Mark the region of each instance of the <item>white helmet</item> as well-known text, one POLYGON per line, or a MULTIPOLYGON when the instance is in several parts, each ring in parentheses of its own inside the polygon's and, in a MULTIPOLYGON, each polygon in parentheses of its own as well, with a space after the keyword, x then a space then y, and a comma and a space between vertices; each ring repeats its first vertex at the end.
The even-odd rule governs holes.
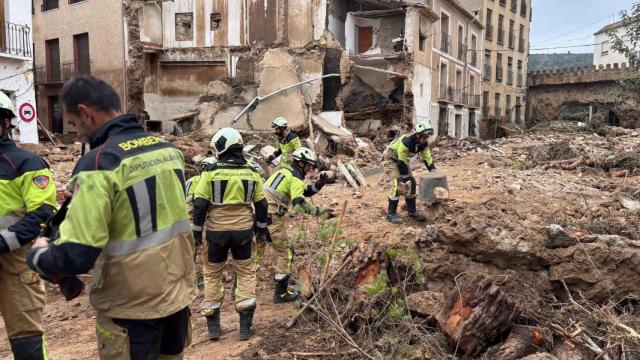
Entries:
POLYGON ((315 153, 311 150, 305 147, 301 147, 295 150, 294 150, 292 154, 291 155, 292 158, 298 161, 303 161, 312 164, 314 167, 317 166, 317 157, 315 153))
POLYGON ((0 108, 6 110, 10 112, 10 117, 11 125, 12 129, 18 125, 18 120, 16 116, 15 107, 12 100, 4 93, 0 91, 0 108))
POLYGON ((243 140, 241 134, 236 130, 232 128, 222 128, 215 133, 211 141, 210 145, 214 148, 218 155, 222 154, 228 150, 235 145, 243 146, 243 140))
POLYGON ((276 128, 280 127, 287 128, 288 126, 288 121, 283 117, 277 117, 272 123, 272 128, 276 128))
POLYGON ((417 123, 414 128, 414 132, 415 134, 419 134, 425 132, 428 134, 426 135, 431 135, 435 132, 430 124, 431 123, 417 123))

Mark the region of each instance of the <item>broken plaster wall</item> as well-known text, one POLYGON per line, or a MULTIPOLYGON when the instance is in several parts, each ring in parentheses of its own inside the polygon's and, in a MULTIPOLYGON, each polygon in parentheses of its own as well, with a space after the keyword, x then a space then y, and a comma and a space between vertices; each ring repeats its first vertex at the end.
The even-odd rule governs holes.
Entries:
POLYGON ((124 4, 124 13, 126 41, 128 50, 126 58, 126 92, 127 96, 124 106, 127 112, 142 115, 145 109, 144 96, 145 74, 145 63, 144 50, 141 41, 141 36, 139 16, 140 11, 145 3, 141 0, 132 0, 128 3, 124 4))
MULTIPOLYGON (((308 79, 321 77, 323 69, 325 53, 321 48, 310 49, 304 52, 283 48, 268 49, 254 59, 256 63, 254 77, 255 83, 238 82, 239 86, 221 96, 217 96, 207 99, 198 106, 199 114, 195 121, 203 128, 213 130, 232 125, 236 128, 245 129, 266 130, 271 128, 272 121, 277 117, 282 116, 286 118, 293 129, 307 126, 308 110, 311 106, 316 112, 321 111, 322 103, 322 81, 316 81, 310 84, 293 88, 259 102, 257 106, 241 117, 236 124, 231 122, 256 95, 265 96, 286 87, 308 79), (256 91, 245 91, 239 96, 230 96, 231 93, 239 93, 240 89, 256 91)), ((245 53, 237 52, 233 55, 242 58, 249 56, 250 50, 245 53)))

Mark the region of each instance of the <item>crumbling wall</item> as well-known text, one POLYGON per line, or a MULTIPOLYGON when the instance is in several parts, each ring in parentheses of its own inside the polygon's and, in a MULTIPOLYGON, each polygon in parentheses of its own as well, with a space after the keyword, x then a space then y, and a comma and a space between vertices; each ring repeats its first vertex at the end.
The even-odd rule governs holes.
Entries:
POLYGON ((640 110, 637 98, 632 96, 621 97, 622 89, 616 81, 606 83, 593 83, 577 84, 564 86, 560 85, 550 86, 533 86, 528 89, 527 102, 529 117, 528 122, 544 122, 556 119, 560 111, 568 105, 598 105, 598 107, 611 110, 620 118, 620 126, 630 128, 640 128, 640 110))
MULTIPOLYGON (((206 92, 200 99, 194 128, 214 129, 232 125, 232 121, 251 101, 256 96, 265 96, 289 86, 308 79, 319 78, 323 72, 325 53, 324 49, 318 47, 300 51, 285 48, 234 51, 233 56, 238 58, 238 64, 248 64, 250 58, 255 67, 248 67, 242 71, 253 70, 252 76, 245 74, 242 80, 238 77, 210 83, 206 92), (250 82, 251 77, 256 80, 250 82)), ((318 80, 311 83, 295 87, 261 101, 253 108, 248 110, 233 126, 242 129, 266 130, 271 128, 272 121, 277 117, 282 116, 288 119, 291 128, 307 127, 309 108, 318 113, 322 108, 323 88, 322 81, 318 80)))
POLYGON ((127 112, 142 115, 145 109, 144 98, 145 68, 144 51, 140 36, 140 25, 138 15, 140 10, 145 3, 141 0, 132 0, 128 3, 125 3, 124 10, 125 21, 127 28, 127 46, 128 50, 127 65, 127 75, 126 88, 127 98, 124 107, 127 112))

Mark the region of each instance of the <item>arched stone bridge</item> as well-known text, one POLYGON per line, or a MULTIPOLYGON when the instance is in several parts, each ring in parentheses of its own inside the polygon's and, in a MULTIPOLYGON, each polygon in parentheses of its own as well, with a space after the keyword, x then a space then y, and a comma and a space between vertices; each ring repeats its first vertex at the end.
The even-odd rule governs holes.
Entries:
POLYGON ((606 115, 612 124, 630 128, 640 128, 640 93, 635 93, 621 88, 619 80, 640 78, 640 70, 625 66, 621 67, 598 69, 591 67, 556 70, 535 71, 528 73, 527 113, 526 117, 529 123, 555 120, 564 109, 574 106, 593 106, 594 111, 606 111, 606 115))

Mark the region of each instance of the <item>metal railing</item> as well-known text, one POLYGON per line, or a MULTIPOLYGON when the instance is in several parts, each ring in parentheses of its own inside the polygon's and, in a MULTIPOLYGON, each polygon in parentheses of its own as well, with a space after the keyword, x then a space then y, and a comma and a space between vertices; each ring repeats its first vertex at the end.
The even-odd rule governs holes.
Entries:
POLYGON ((515 49, 515 36, 512 31, 511 33, 510 31, 509 36, 509 42, 508 47, 511 49, 515 49))
POLYGON ((455 104, 460 104, 458 105, 464 104, 463 94, 461 90, 452 90, 453 92, 452 99, 453 97, 452 102, 455 104))
POLYGON ((517 0, 511 0, 511 3, 510 10, 515 13, 516 11, 517 13, 517 0))
POLYGON ((61 64, 54 64, 35 66, 35 81, 37 85, 56 84, 61 84, 69 80, 73 77, 79 75, 91 75, 91 60, 82 60, 75 62, 65 62, 61 64))
POLYGON ((481 95, 467 94, 465 94, 467 98, 467 100, 466 104, 471 108, 478 108, 480 107, 481 99, 481 95))
POLYGON ((488 40, 492 40, 493 32, 493 25, 491 24, 486 24, 485 31, 485 38, 488 40))
POLYGON ((464 60, 465 58, 466 51, 466 47, 462 42, 458 42, 458 59, 460 60, 464 60))
POLYGON ((505 110, 505 120, 510 122, 511 121, 512 109, 507 107, 505 110))
POLYGON ((517 72, 517 87, 522 87, 523 85, 523 75, 520 71, 518 74, 517 72))
POLYGON ((485 62, 484 66, 484 70, 483 75, 484 79, 489 80, 491 79, 491 73, 492 67, 490 63, 489 62, 485 62))
POLYGON ((513 71, 507 71, 507 82, 505 82, 509 85, 513 85, 513 71))
POLYGON ((503 67, 500 65, 496 65, 496 81, 501 82, 503 78, 503 67))
POLYGON ((499 107, 494 107, 494 115, 497 119, 498 118, 501 116, 501 108, 499 107))
POLYGON ((453 88, 445 84, 439 85, 438 100, 441 101, 453 102, 454 92, 453 88))
POLYGON ((504 29, 499 28, 498 31, 497 42, 500 44, 504 44, 504 29))
POLYGON ((16 24, 4 21, 0 21, 0 53, 17 56, 26 57, 32 57, 31 30, 29 26, 16 24))
POLYGON ((490 107, 488 106, 483 106, 482 109, 482 114, 483 118, 485 118, 489 117, 490 107))
POLYGON ((476 65, 477 67, 477 51, 474 49, 473 48, 470 52, 470 65, 475 67, 476 65))
POLYGON ((518 51, 523 53, 524 51, 524 38, 520 37, 522 38, 519 38, 519 42, 518 51))
POLYGON ((442 32, 441 35, 441 40, 440 49, 446 53, 450 52, 449 51, 449 47, 451 42, 451 36, 446 33, 442 32))

